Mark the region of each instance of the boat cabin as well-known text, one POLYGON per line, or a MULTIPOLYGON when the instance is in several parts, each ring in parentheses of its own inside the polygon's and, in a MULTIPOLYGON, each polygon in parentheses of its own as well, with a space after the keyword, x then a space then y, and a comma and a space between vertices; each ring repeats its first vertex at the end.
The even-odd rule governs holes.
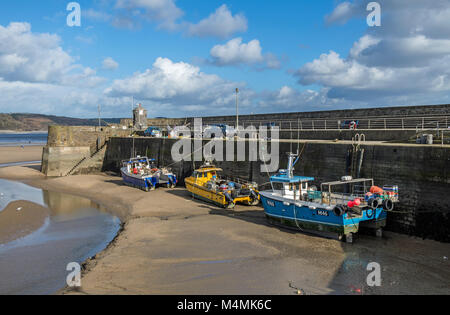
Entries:
POLYGON ((205 182, 205 183, 215 178, 219 178, 219 173, 223 171, 222 169, 213 167, 208 167, 206 168, 202 168, 195 171, 194 172, 192 176, 196 181, 197 182, 205 182))
POLYGON ((276 193, 283 197, 295 200, 306 200, 309 192, 314 188, 309 184, 316 179, 312 177, 294 176, 289 176, 289 170, 280 170, 278 174, 271 177, 270 180, 275 193, 276 193))
POLYGON ((136 173, 141 173, 146 170, 149 170, 155 168, 154 164, 155 160, 156 159, 150 159, 146 157, 137 157, 123 162, 125 168, 126 167, 127 168, 127 172, 131 174, 136 173))

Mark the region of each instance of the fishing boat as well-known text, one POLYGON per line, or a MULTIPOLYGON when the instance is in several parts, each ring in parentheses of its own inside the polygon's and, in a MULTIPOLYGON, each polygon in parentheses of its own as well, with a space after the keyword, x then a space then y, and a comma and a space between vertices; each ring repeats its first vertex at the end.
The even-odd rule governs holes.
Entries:
POLYGON ((310 183, 316 180, 312 177, 294 176, 294 167, 300 158, 295 154, 289 154, 287 170, 281 170, 270 179, 273 190, 260 192, 261 200, 266 216, 271 223, 310 232, 319 232, 323 235, 331 233, 338 236, 340 240, 345 240, 349 243, 353 243, 353 235, 358 232, 360 227, 364 226, 375 229, 377 237, 382 237, 382 230, 386 225, 387 212, 394 210, 394 204, 398 202, 398 186, 375 187, 373 179, 354 179, 348 176, 344 177, 339 181, 322 183, 320 191, 310 183))
POLYGON ((233 209, 237 203, 252 206, 258 205, 260 201, 258 187, 257 183, 252 183, 239 179, 235 179, 225 178, 222 174, 223 170, 214 166, 209 163, 207 163, 195 171, 194 171, 191 177, 185 179, 185 182, 187 190, 192 193, 193 197, 216 205, 223 208, 233 209))
POLYGON ((121 170, 122 177, 125 184, 134 187, 147 191, 154 190, 159 185, 163 185, 168 188, 175 188, 177 183, 177 179, 176 175, 172 173, 170 169, 166 168, 160 169, 156 167, 154 159, 150 159, 146 157, 138 157, 123 161, 123 166, 121 170))

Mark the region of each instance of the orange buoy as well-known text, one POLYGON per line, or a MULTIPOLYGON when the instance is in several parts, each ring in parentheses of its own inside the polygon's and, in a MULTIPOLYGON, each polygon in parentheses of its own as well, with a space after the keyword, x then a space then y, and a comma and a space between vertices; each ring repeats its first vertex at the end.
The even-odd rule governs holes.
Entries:
POLYGON ((383 194, 383 189, 379 187, 375 186, 372 186, 370 190, 371 193, 374 194, 383 194))

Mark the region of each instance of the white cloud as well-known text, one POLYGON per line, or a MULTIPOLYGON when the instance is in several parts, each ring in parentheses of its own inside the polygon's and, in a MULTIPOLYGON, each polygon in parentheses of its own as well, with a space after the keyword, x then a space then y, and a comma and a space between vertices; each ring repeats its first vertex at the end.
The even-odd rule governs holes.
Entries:
POLYGON ((91 8, 90 9, 84 10, 83 9, 82 14, 83 18, 86 18, 92 20, 105 22, 111 20, 112 16, 106 12, 104 11, 98 11, 91 8))
POLYGON ((227 38, 238 32, 246 32, 248 28, 247 21, 246 17, 242 14, 237 14, 233 16, 231 12, 225 4, 220 7, 213 13, 209 17, 202 20, 196 24, 189 24, 188 29, 188 34, 192 36, 207 37, 227 38))
MULTIPOLYGON (((431 1, 405 0, 381 0, 382 16, 382 27, 368 28, 367 33, 356 41, 346 57, 342 57, 333 50, 302 66, 295 74, 302 85, 318 84, 328 90, 328 97, 360 101, 369 104, 411 104, 432 102, 447 103, 450 97, 450 2, 442 0, 431 1)), ((327 18, 327 22, 344 22, 351 18, 368 15, 364 1, 357 0, 352 2, 347 1, 339 4, 327 18)))
POLYGON ((170 105, 182 104, 184 106, 191 106, 206 105, 209 107, 225 106, 233 101, 233 92, 236 87, 242 87, 243 83, 235 83, 227 81, 214 74, 208 74, 201 72, 198 67, 182 62, 177 63, 165 58, 157 58, 151 69, 147 69, 144 73, 139 72, 130 77, 120 80, 115 80, 112 85, 105 92, 106 95, 112 97, 133 95, 137 98, 170 105))
POLYGON ((0 26, 0 66, 0 77, 10 81, 20 81, 39 82, 58 81, 72 66, 74 59, 59 46, 60 40, 59 36, 48 34, 32 34, 30 24, 26 23, 11 23, 6 27, 0 26))
POLYGON ((67 84, 78 84, 79 82, 70 81, 75 77, 82 77, 86 80, 83 83, 95 84, 101 82, 101 78, 95 77, 95 71, 89 68, 85 68, 80 65, 75 64, 75 59, 60 47, 60 39, 57 35, 45 33, 31 33, 31 24, 25 23, 11 23, 6 27, 0 25, 0 78, 6 81, 16 81, 67 84))
POLYGON ((119 65, 113 58, 109 57, 108 57, 104 59, 102 63, 102 68, 105 70, 116 70, 119 66, 119 65))
POLYGON ((235 38, 222 45, 216 45, 211 49, 210 54, 213 63, 220 66, 233 65, 239 65, 243 64, 248 65, 252 65, 263 64, 263 67, 272 68, 280 68, 280 63, 276 56, 272 54, 263 55, 261 46, 259 40, 253 40, 247 43, 243 43, 241 38, 235 38))
POLYGON ((337 5, 333 12, 325 17, 326 22, 329 24, 343 24, 345 23, 356 15, 363 10, 362 8, 362 4, 359 2, 352 2, 346 1, 337 5))
POLYGON ((259 63, 263 61, 262 50, 259 40, 253 40, 246 44, 242 42, 242 38, 236 38, 229 41, 224 45, 217 45, 212 48, 210 54, 214 59, 217 64, 224 65, 247 63, 250 64, 259 63))
POLYGON ((324 89, 317 91, 308 89, 301 92, 289 86, 284 86, 276 91, 265 91, 260 96, 261 99, 258 103, 261 108, 259 109, 268 112, 280 112, 289 111, 293 112, 298 111, 316 111, 320 109, 327 109, 332 108, 338 105, 343 105, 340 100, 334 99, 328 99, 327 94, 328 90, 324 89))
POLYGON ((126 21, 133 22, 136 17, 142 17, 152 22, 156 22, 160 28, 168 30, 174 30, 178 28, 177 21, 185 14, 182 10, 176 6, 174 0, 117 0, 115 8, 120 9, 124 9, 128 12, 121 13, 129 16, 120 16, 115 19, 114 23, 117 25, 126 21))

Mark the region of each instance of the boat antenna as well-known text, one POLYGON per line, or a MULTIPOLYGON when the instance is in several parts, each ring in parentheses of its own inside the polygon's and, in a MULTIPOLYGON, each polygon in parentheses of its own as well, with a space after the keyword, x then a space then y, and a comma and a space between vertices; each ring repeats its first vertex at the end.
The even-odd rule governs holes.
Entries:
POLYGON ((300 143, 300 119, 298 119, 297 132, 297 155, 300 155, 299 147, 300 143))

